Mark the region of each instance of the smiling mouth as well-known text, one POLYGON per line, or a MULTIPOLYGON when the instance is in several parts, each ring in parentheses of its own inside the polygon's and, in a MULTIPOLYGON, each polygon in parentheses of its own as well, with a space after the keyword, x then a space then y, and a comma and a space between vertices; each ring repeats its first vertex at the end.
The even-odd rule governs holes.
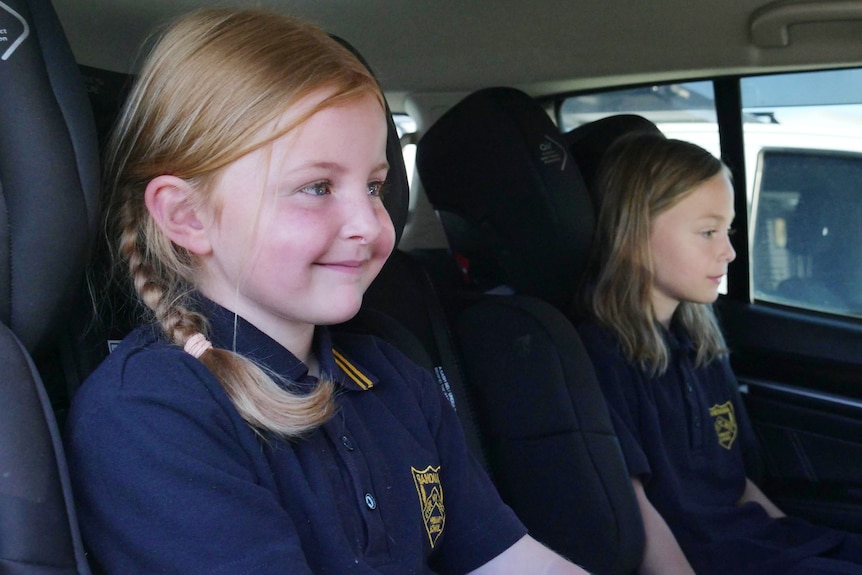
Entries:
POLYGON ((345 261, 341 262, 321 262, 316 265, 318 265, 325 268, 346 273, 358 273, 364 269, 366 262, 364 261, 345 261))

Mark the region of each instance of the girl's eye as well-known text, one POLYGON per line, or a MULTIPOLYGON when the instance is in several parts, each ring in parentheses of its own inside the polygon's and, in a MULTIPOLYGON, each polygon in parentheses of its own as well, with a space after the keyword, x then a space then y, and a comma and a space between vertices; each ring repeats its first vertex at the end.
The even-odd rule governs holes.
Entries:
POLYGON ((702 236, 708 239, 713 237, 717 231, 718 230, 711 229, 713 230, 708 230, 701 232, 702 236))
POLYGON ((385 182, 381 181, 377 181, 373 182, 368 182, 368 192, 370 196, 381 197, 385 194, 385 182))
POLYGON ((322 196, 327 194, 331 192, 330 185, 329 181, 323 181, 310 184, 300 188, 299 192, 304 193, 315 196, 322 196))

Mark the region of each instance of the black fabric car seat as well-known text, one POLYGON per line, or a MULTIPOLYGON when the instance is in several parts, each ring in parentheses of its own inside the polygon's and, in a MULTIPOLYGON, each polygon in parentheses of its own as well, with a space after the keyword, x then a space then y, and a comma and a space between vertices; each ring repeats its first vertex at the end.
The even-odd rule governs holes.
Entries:
POLYGON ((537 539, 591 571, 611 575, 633 573, 641 562, 645 537, 631 482, 591 363, 577 333, 566 314, 587 257, 594 224, 593 207, 576 166, 552 120, 538 104, 522 92, 508 88, 491 88, 471 94, 441 117, 418 142, 417 167, 428 197, 440 215, 453 251, 474 290, 462 296, 455 322, 481 439, 488 456, 490 470, 504 500, 511 505, 537 539), (515 295, 481 295, 483 289, 502 294, 501 284, 515 295))
POLYGON ((656 133, 661 133, 660 129, 651 121, 641 116, 633 114, 617 114, 583 124, 564 134, 563 139, 579 168, 596 212, 601 204, 601 198, 597 188, 596 175, 606 152, 617 139, 626 134, 644 131, 656 133))
POLYGON ((440 217, 451 247, 468 281, 481 291, 507 285, 517 293, 539 297, 562 309, 568 304, 576 281, 584 266, 593 230, 593 209, 588 195, 584 193, 578 169, 566 149, 559 132, 545 112, 523 92, 509 88, 489 88, 470 95, 451 109, 432 126, 418 144, 416 163, 426 194, 440 217))
POLYGON ((81 78, 50 0, 5 0, 0 5, 0 173, 0 243, 0 411, 0 572, 12 575, 90 574, 79 536, 63 452, 54 411, 43 384, 46 374, 63 373, 65 359, 70 359, 68 329, 72 311, 80 305, 86 257, 95 229, 99 170, 95 126, 81 78))

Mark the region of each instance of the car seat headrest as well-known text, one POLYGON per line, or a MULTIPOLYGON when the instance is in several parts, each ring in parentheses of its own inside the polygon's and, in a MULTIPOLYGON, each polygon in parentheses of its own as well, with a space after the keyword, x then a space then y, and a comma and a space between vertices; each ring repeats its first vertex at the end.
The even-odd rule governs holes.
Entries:
POLYGON ((74 298, 80 294, 88 250, 96 232, 99 164, 98 147, 92 113, 80 74, 50 2, 29 2, 25 0, 5 0, 0 6, 0 30, 5 41, 0 44, 0 197, 4 209, 0 213, 0 321, 12 329, 30 352, 34 353, 51 338, 51 333, 63 320, 74 298))
POLYGON ((442 116, 418 142, 416 163, 427 197, 440 215, 451 247, 463 268, 467 268, 470 281, 482 290, 505 284, 520 293, 539 297, 561 308, 567 308, 586 261, 594 225, 593 209, 578 170, 562 141, 561 134, 543 108, 524 92, 509 88, 489 88, 469 95, 442 116))
MULTIPOLYGON (((386 183, 386 192, 384 196, 384 204, 394 225, 397 245, 400 240, 407 220, 409 204, 409 187, 405 163, 400 141, 388 102, 385 102, 388 127, 387 151, 387 160, 389 167, 386 183)), ((373 75, 373 70, 359 52, 348 42, 342 38, 334 35, 332 37, 352 52, 373 75)))
POLYGON ((570 152, 578 165, 596 211, 601 204, 601 198, 596 186, 596 178, 599 167, 606 152, 619 137, 626 134, 642 131, 661 133, 658 127, 651 121, 641 116, 632 114, 620 114, 599 119, 582 125, 564 134, 564 140, 570 152))

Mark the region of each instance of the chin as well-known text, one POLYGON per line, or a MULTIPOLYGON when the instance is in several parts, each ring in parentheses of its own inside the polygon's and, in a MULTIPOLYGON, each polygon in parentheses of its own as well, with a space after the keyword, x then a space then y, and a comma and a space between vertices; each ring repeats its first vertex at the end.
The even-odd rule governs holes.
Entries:
POLYGON ((335 308, 325 310, 325 312, 320 314, 320 320, 313 322, 318 325, 333 325, 345 322, 356 316, 360 309, 361 303, 361 299, 356 305, 350 306, 339 306, 335 308))
POLYGON ((712 304, 716 302, 718 298, 718 292, 716 292, 712 294, 703 298, 700 302, 700 303, 707 304, 712 304))

